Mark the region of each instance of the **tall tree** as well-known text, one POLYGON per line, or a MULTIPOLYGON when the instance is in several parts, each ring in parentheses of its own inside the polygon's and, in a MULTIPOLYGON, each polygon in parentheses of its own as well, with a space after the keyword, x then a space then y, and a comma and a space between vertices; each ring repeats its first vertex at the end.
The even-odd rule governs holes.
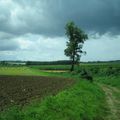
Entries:
POLYGON ((66 25, 65 30, 66 28, 66 34, 69 40, 66 44, 67 44, 67 47, 64 51, 66 56, 70 57, 71 62, 72 60, 71 71, 74 71, 74 66, 76 62, 77 64, 80 60, 81 55, 86 52, 82 51, 82 48, 84 43, 86 39, 88 39, 87 33, 86 35, 80 28, 79 28, 73 23, 75 22, 68 22, 66 25))

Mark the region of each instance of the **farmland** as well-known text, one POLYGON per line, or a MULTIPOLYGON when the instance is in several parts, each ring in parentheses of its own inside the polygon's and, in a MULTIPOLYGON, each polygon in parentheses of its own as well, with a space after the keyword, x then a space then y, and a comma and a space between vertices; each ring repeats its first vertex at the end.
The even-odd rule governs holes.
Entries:
POLYGON ((88 119, 101 120, 105 119, 106 120, 110 119, 111 120, 119 120, 120 116, 119 117, 120 109, 119 111, 120 102, 119 104, 120 96, 119 97, 120 89, 120 63, 95 63, 89 64, 80 64, 80 67, 76 66, 75 72, 69 72, 70 65, 41 65, 19 66, 0 66, 0 83, 1 87, 0 88, 3 91, 0 91, 1 98, 2 100, 0 104, 2 109, 6 108, 6 110, 1 113, 1 120, 39 120, 37 119, 46 120, 68 120, 72 119, 79 120, 88 119), (81 76, 85 71, 93 77, 93 83, 89 82, 85 77, 81 76))
POLYGON ((45 77, 41 77, 31 76, 33 77, 27 76, 0 76, 0 89, 1 87, 0 94, 0 108, 1 110, 8 105, 14 104, 15 105, 24 105, 30 102, 30 100, 39 98, 39 99, 47 95, 51 94, 55 94, 59 91, 67 86, 72 84, 73 82, 72 80, 68 79, 53 78, 45 77))

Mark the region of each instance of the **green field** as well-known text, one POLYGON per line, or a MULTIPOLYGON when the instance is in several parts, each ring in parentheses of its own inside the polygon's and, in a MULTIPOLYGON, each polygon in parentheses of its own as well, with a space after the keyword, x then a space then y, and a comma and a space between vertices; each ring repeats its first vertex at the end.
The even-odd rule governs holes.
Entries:
POLYGON ((24 67, 0 67, 0 75, 32 75, 30 76, 35 75, 41 75, 42 73, 36 69, 32 69, 28 67, 22 66, 24 67))
POLYGON ((97 63, 93 64, 82 64, 78 67, 77 65, 75 71, 71 73, 69 70, 70 66, 68 65, 47 65, 33 66, 29 66, 15 67, 17 66, 9 67, 3 67, 5 66, 0 67, 0 75, 8 75, 15 76, 13 75, 28 76, 43 76, 65 78, 72 79, 76 82, 71 86, 63 90, 55 95, 48 95, 50 96, 44 98, 42 101, 40 100, 31 101, 31 104, 24 106, 25 107, 14 106, 5 111, 1 112, 1 115, 0 120, 119 120, 120 118, 120 108, 119 110, 120 102, 120 95, 119 97, 120 91, 120 64, 116 63, 97 63), (82 76, 82 75, 84 71, 86 71, 88 76, 89 75, 93 77, 93 83, 86 79, 86 76, 82 76))
MULTIPOLYGON (((120 67, 120 63, 81 63, 80 66, 80 68, 88 68, 86 69, 91 68, 100 68, 113 67, 118 67, 116 68, 120 67)), ((69 65, 31 65, 27 67, 36 68, 37 68, 41 70, 69 70, 71 66, 69 65)), ((79 66, 75 66, 76 70, 78 67, 79 66)))

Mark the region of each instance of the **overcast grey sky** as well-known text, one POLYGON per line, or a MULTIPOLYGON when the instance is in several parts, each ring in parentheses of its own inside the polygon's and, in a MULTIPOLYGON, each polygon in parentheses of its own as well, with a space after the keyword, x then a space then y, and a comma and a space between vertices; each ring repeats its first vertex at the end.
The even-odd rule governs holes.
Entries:
POLYGON ((89 35, 89 40, 86 41, 83 48, 88 54, 82 57, 82 61, 109 60, 120 60, 120 0, 0 0, 0 60, 38 60, 42 61, 55 60, 59 60, 68 59, 64 54, 64 50, 66 46, 67 39, 65 35, 65 29, 64 31, 65 24, 69 21, 73 21, 89 35))

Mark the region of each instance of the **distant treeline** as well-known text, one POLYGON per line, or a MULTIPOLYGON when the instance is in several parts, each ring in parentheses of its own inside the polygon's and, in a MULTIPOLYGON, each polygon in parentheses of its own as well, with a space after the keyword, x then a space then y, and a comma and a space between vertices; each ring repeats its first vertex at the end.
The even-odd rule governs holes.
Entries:
POLYGON ((72 61, 68 60, 64 60, 60 61, 48 61, 46 62, 42 61, 44 62, 34 61, 28 61, 27 60, 26 65, 70 65, 72 61))
MULTIPOLYGON (((0 65, 9 65, 7 66, 12 65, 70 65, 72 61, 68 60, 60 60, 58 61, 0 61, 0 65)), ((84 63, 85 64, 90 63, 88 64, 97 63, 120 63, 120 60, 115 60, 113 61, 95 61, 81 62, 79 63, 84 63)))
POLYGON ((9 64, 5 61, 0 61, 0 65, 7 65, 9 64))
POLYGON ((24 61, 0 61, 0 65, 2 66, 6 66, 17 65, 17 66, 20 65, 26 65, 26 62, 24 61))
POLYGON ((120 63, 120 60, 113 60, 109 61, 94 61, 82 62, 83 63, 120 63))

